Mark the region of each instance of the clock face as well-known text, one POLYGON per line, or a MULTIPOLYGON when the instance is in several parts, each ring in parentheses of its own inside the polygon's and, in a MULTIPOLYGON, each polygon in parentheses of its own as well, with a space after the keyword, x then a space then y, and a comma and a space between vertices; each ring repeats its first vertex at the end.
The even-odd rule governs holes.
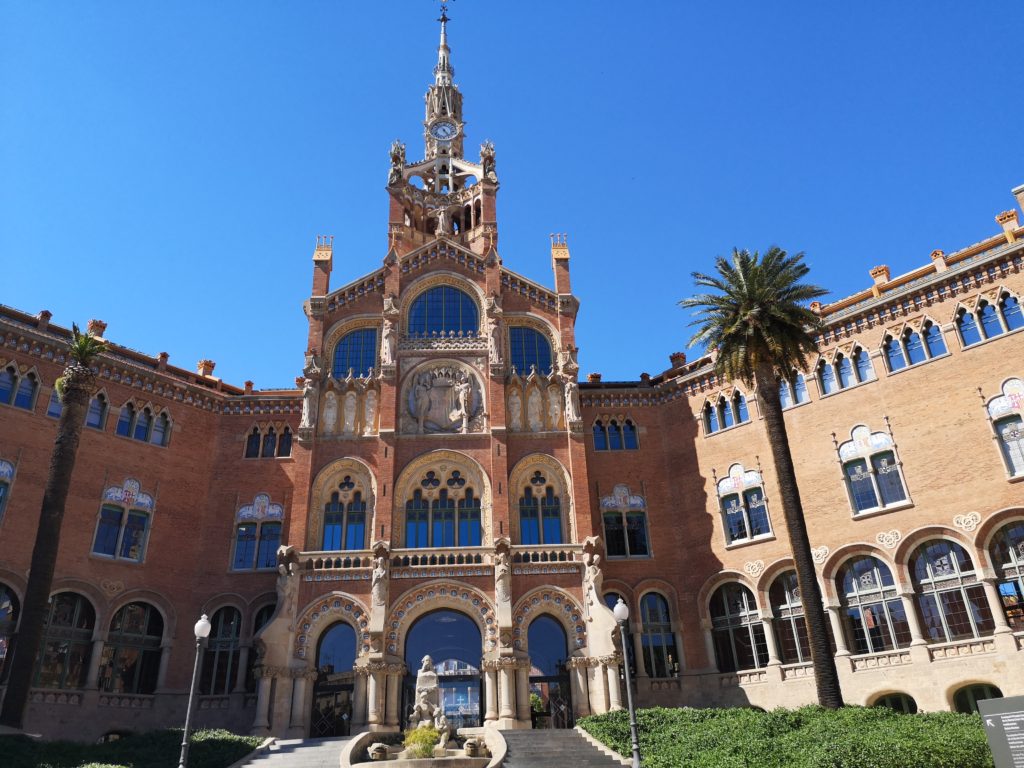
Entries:
POLYGON ((457 126, 452 122, 443 120, 435 123, 430 127, 429 132, 435 139, 442 140, 448 140, 454 137, 458 131, 457 126))

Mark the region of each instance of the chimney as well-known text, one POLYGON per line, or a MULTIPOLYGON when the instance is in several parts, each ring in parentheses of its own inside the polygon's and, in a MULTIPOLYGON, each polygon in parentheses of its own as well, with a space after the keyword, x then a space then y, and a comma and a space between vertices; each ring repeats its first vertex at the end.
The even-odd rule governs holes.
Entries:
POLYGON ((248 380, 244 382, 244 394, 251 395, 253 392, 254 381, 248 380))
POLYGON ((207 359, 201 359, 197 365, 197 373, 202 376, 207 377, 212 376, 216 364, 215 361, 207 359))
POLYGON ((940 272, 944 271, 948 268, 947 265, 944 251, 940 249, 936 249, 931 252, 930 256, 936 268, 936 272, 940 272))
POLYGON ((597 372, 588 374, 587 379, 589 383, 600 383, 602 378, 602 374, 597 372))
POLYGON ((36 317, 37 321, 37 328, 40 330, 45 330, 48 326, 49 322, 52 317, 52 313, 49 311, 44 309, 38 313, 36 317))
POLYGON ((99 338, 103 338, 105 331, 107 327, 107 323, 101 320, 95 319, 90 319, 87 324, 87 333, 99 338))
POLYGON ((816 315, 820 315, 822 310, 822 305, 820 301, 812 301, 809 306, 810 310, 816 315))
POLYGON ((686 364, 687 358, 685 352, 674 352, 669 354, 670 363, 672 368, 681 368, 686 364))
POLYGON ((998 214, 995 218, 996 222, 1000 224, 1006 237, 1007 243, 1013 243, 1016 239, 1015 231, 1018 227, 1018 215, 1016 209, 1011 209, 998 214))
POLYGON ((646 386, 650 386, 650 381, 651 377, 649 373, 643 371, 640 375, 640 380, 641 384, 646 386))
POLYGON ((890 278, 890 271, 888 266, 884 265, 874 267, 870 271, 870 275, 874 281, 874 285, 882 285, 888 282, 890 278))
POLYGON ((567 243, 567 237, 565 233, 553 233, 550 235, 551 241, 551 249, 552 267, 554 275, 555 291, 559 294, 571 294, 571 289, 569 265, 570 255, 567 243))
POLYGON ((169 353, 165 352, 160 352, 158 356, 158 370, 162 371, 166 370, 169 357, 169 353))
POLYGON ((329 291, 329 283, 333 260, 333 235, 317 235, 313 257, 314 269, 313 273, 312 296, 325 296, 329 291))

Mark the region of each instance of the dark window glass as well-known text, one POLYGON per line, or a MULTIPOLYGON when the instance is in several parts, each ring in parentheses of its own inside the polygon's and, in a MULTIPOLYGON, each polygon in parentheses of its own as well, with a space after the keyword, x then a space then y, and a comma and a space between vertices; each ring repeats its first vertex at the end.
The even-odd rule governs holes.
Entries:
POLYGON ((97 527, 93 549, 93 553, 113 557, 117 551, 117 542, 120 532, 123 514, 123 510, 117 507, 103 506, 100 513, 100 519, 97 527))
POLYGON ((749 415, 745 397, 742 394, 738 393, 734 396, 733 401, 736 413, 737 423, 746 423, 749 419, 749 415))
MULTIPOLYGON (((339 499, 339 495, 336 491, 331 497, 330 501, 325 504, 322 551, 337 551, 342 549, 342 542, 344 518, 344 505, 339 499)), ((408 546, 417 546, 412 543, 408 546)))
POLYGON ((857 373, 857 378, 862 382, 870 381, 873 377, 873 371, 869 355, 864 349, 858 349, 854 354, 853 358, 857 373))
POLYGON ((595 450, 602 451, 608 449, 608 440, 605 426, 600 421, 594 424, 593 430, 595 450))
POLYGON ((854 653, 861 654, 885 651, 909 646, 911 639, 909 627, 902 601, 897 594, 890 569, 876 558, 868 556, 852 559, 843 565, 837 578, 837 584, 841 589, 841 603, 846 610, 846 623, 854 653))
POLYGON ((163 619, 155 608, 145 603, 138 602, 128 604, 119 610, 113 619, 100 663, 99 686, 101 690, 111 692, 141 694, 153 694, 156 688, 161 656, 161 643, 163 631, 163 619))
POLYGON ((981 334, 977 324, 972 314, 961 308, 958 314, 956 323, 963 342, 965 346, 977 343, 982 340, 981 334))
POLYGON ((981 684, 967 686, 957 691, 954 697, 954 708, 957 712, 965 714, 973 714, 978 712, 977 701, 1004 697, 1000 689, 991 685, 981 684))
POLYGON ((150 429, 152 421, 152 417, 148 407, 139 413, 136 420, 133 432, 133 438, 140 441, 148 441, 150 434, 150 429))
POLYGON ((609 446, 610 450, 623 450, 623 441, 621 429, 616 420, 611 420, 608 425, 607 430, 608 430, 609 446))
POLYGON ((35 686, 42 688, 80 688, 84 686, 87 675, 92 648, 92 640, 95 618, 94 608, 83 596, 69 592, 61 592, 51 598, 47 620, 36 665, 35 686))
POLYGON ((524 491, 524 495, 519 501, 520 513, 520 531, 521 545, 536 545, 540 543, 540 525, 539 500, 533 496, 532 489, 528 487, 524 491))
POLYGON ((428 530, 429 520, 429 502, 422 498, 422 493, 418 490, 414 492, 413 498, 406 503, 406 546, 410 548, 424 548, 429 546, 428 530))
POLYGON ((996 532, 989 552, 999 580, 998 587, 1001 603, 1008 623, 1014 631, 1024 631, 1024 522, 1012 522, 996 532))
POLYGON ((854 369, 851 361, 844 356, 838 356, 836 362, 836 366, 838 370, 839 388, 847 388, 856 383, 857 383, 854 373, 854 369))
POLYGON ((347 550, 356 550, 363 549, 366 544, 366 502, 362 499, 361 492, 356 491, 353 495, 353 499, 347 506, 347 512, 345 526, 345 539, 342 547, 347 550))
POLYGON ((15 397, 14 406, 22 409, 31 410, 34 403, 35 393, 38 386, 38 383, 34 374, 29 373, 20 380, 15 397))
POLYGON ((730 428, 735 425, 735 420, 733 410, 730 404, 723 397, 719 400, 717 408, 720 424, 722 429, 730 428))
POLYGON ((0 521, 2 521, 5 512, 7 500, 9 495, 9 484, 4 481, 0 481, 0 521))
POLYGON ((376 367, 378 350, 377 333, 377 328, 362 328, 351 332, 342 337, 336 346, 334 352, 332 370, 334 378, 343 379, 347 377, 351 368, 354 377, 364 377, 369 375, 370 369, 376 367))
POLYGON ((259 544, 256 567, 260 569, 274 568, 276 564, 276 555, 281 539, 281 524, 276 522, 264 522, 261 526, 259 544))
POLYGON ((887 451, 872 456, 871 460, 873 469, 876 475, 878 487, 883 505, 895 504, 906 500, 906 495, 894 456, 893 452, 887 451))
POLYGON ((769 599, 775 619, 774 627, 778 641, 781 662, 787 664, 808 662, 811 658, 796 572, 788 571, 776 578, 769 591, 769 599))
POLYGON ((269 427, 263 438, 262 453, 262 457, 273 457, 275 454, 277 443, 277 437, 275 429, 273 427, 269 427))
POLYGON ((942 333, 939 327, 931 322, 927 322, 924 327, 925 331, 925 342, 930 356, 935 357, 946 353, 947 350, 942 333))
POLYGON ((545 335, 529 327, 511 326, 509 330, 509 338, 511 363, 522 375, 528 375, 535 365, 537 373, 544 375, 550 374, 552 370, 552 356, 550 343, 545 335))
POLYGON ((1024 316, 1017 299, 1011 296, 1005 296, 1000 303, 1002 314, 1008 330, 1015 330, 1024 326, 1024 316))
POLYGON ((641 599, 641 624, 644 661, 648 675, 655 678, 675 677, 679 672, 678 657, 674 634, 672 630, 668 604, 664 597, 656 593, 648 593, 641 599))
POLYGON ((211 619, 212 628, 203 657, 200 679, 200 692, 205 695, 225 695, 231 693, 235 685, 239 660, 239 641, 241 616, 238 610, 232 607, 224 607, 215 612, 211 619))
POLYGON ((292 434, 289 427, 285 427, 280 437, 278 445, 277 454, 278 457, 290 457, 291 452, 292 434))
POLYGON ((166 446, 169 435, 169 421, 166 414, 162 413, 154 420, 151 441, 152 443, 161 446, 166 446))
POLYGON ((122 535, 120 554, 121 558, 140 562, 143 558, 148 520, 148 515, 142 512, 129 511, 122 535))
POLYGON ((634 424, 631 420, 627 419, 623 425, 623 437, 624 445, 627 450, 634 450, 638 449, 638 438, 636 426, 634 424))
POLYGON ((630 556, 645 556, 649 555, 646 526, 646 516, 643 512, 635 511, 626 514, 626 530, 628 543, 628 547, 630 556))
POLYGON ((746 523, 745 512, 741 504, 739 495, 734 494, 722 498, 721 503, 725 518, 726 532, 730 543, 739 540, 748 538, 746 523))
POLYGON ((261 442, 261 436, 257 427, 254 427, 252 431, 247 438, 245 456, 245 458, 258 458, 261 442))
POLYGON ((904 336, 905 345, 909 362, 912 365, 923 362, 927 360, 922 340, 919 334, 909 330, 904 336))
POLYGON ((53 418, 60 418, 63 408, 60 398, 55 389, 51 394, 47 410, 47 416, 53 418))
POLYGON ((752 593, 742 585, 733 583, 724 585, 714 592, 709 606, 712 620, 712 632, 716 653, 716 659, 719 671, 725 672, 764 667, 768 662, 767 646, 763 628, 752 593))
POLYGON ((245 523, 237 526, 236 531, 236 536, 234 558, 232 567, 236 570, 246 570, 253 567, 257 537, 257 523, 245 523))
POLYGON ((879 506, 872 479, 867 467, 867 462, 861 458, 844 465, 847 481, 856 512, 875 508, 879 506))
POLYGON ((962 546, 946 540, 933 540, 919 547, 911 558, 911 570, 916 589, 924 634, 933 642, 945 642, 991 635, 994 631, 994 621, 982 585, 977 583, 972 560, 962 546))
POLYGON ((479 329, 477 305, 468 294, 451 286, 436 286, 425 291, 414 300, 409 312, 408 327, 411 336, 428 336, 441 333, 446 334, 476 335, 479 329))
POLYGON ((554 495, 552 487, 548 487, 545 495, 541 501, 541 511, 542 515, 544 544, 562 544, 561 510, 559 497, 554 495))
POLYGON ((993 306, 986 302, 979 302, 978 314, 985 337, 990 338, 1000 335, 1003 331, 998 314, 993 306))
POLYGON ((883 348, 890 371, 894 372, 906 367, 906 363, 901 345, 897 340, 891 337, 886 337, 883 348))
POLYGON ((103 430, 107 408, 106 399, 104 395, 100 394, 95 396, 91 399, 86 419, 86 426, 93 428, 103 430))
POLYGON ((15 389, 16 377, 13 368, 7 368, 0 371, 0 404, 10 405, 15 389))
POLYGON ((624 557, 628 554, 626 546, 625 530, 621 513, 617 512, 608 512, 603 515, 606 549, 608 557, 624 557))
POLYGON ((719 424, 717 410, 708 403, 705 407, 705 429, 708 434, 714 433, 719 430, 719 424))
POLYGON ((750 536, 756 536, 765 535, 770 533, 767 511, 763 490, 759 487, 744 491, 743 497, 747 508, 750 527, 750 536))
POLYGON ((876 706, 886 707, 900 713, 909 714, 915 714, 919 711, 915 700, 909 695, 902 693, 892 693, 879 697, 872 706, 876 706))

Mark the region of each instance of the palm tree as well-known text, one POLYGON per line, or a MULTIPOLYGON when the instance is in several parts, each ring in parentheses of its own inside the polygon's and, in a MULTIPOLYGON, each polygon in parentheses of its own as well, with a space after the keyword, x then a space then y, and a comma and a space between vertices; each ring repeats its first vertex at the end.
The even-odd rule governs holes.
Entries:
POLYGON ((43 498, 19 629, 15 638, 13 654, 10 659, 10 673, 0 716, 0 724, 21 729, 33 674, 48 611, 51 586, 58 552, 61 527, 82 429, 95 385, 91 364, 106 348, 105 344, 90 333, 82 334, 74 324, 67 351, 68 365, 56 383, 57 392, 63 404, 43 498))
POLYGON ((824 288, 799 282, 809 273, 801 252, 791 256, 774 245, 763 256, 734 248, 731 260, 718 256, 715 262, 716 276, 693 272, 697 288, 713 290, 679 302, 683 308, 696 310, 698 330, 689 343, 718 351, 714 363, 716 374, 727 380, 738 380, 755 387, 767 433, 795 565, 811 651, 819 703, 829 709, 843 706, 839 680, 829 641, 828 623, 816 574, 780 400, 778 375, 789 377, 791 370, 806 368, 807 357, 817 351, 812 334, 820 325, 820 320, 805 304, 828 293, 824 288))

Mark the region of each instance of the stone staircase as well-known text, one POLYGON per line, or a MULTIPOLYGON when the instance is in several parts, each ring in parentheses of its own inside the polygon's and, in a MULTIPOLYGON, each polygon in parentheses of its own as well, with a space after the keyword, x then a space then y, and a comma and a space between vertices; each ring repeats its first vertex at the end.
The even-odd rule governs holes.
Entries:
POLYGON ((503 763, 504 768, 622 768, 622 764, 612 757, 602 752, 574 730, 555 729, 551 730, 519 730, 502 732, 508 747, 507 753, 503 763))
POLYGON ((339 768, 341 751, 350 738, 343 738, 333 738, 278 740, 265 752, 258 754, 243 764, 244 768, 339 768))

